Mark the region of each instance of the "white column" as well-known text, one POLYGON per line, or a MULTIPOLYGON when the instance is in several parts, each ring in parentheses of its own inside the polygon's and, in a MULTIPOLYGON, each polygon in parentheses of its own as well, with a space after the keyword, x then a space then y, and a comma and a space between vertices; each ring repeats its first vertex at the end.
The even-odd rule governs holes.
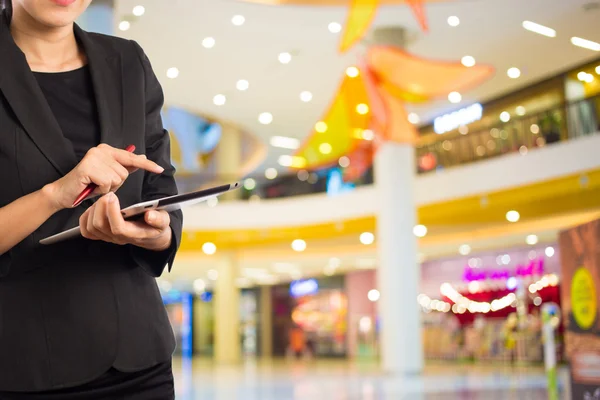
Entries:
POLYGON ((214 360, 218 363, 225 364, 238 363, 241 359, 241 341, 239 329, 240 325, 240 292, 236 285, 237 265, 237 261, 234 255, 225 254, 221 256, 216 283, 214 299, 215 309, 215 341, 214 360))
POLYGON ((114 0, 94 0, 89 6, 87 10, 83 13, 77 22, 83 30, 110 35, 114 35, 115 20, 114 19, 114 0))
POLYGON ((417 240, 413 233, 413 229, 416 223, 415 188, 415 153, 413 145, 388 142, 381 145, 375 157, 375 181, 379 205, 377 219, 377 240, 379 263, 377 274, 377 283, 380 296, 378 307, 380 322, 380 350, 382 367, 385 372, 402 375, 420 373, 423 367, 423 360, 421 330, 421 316, 417 301, 420 283, 420 270, 417 259, 417 240))

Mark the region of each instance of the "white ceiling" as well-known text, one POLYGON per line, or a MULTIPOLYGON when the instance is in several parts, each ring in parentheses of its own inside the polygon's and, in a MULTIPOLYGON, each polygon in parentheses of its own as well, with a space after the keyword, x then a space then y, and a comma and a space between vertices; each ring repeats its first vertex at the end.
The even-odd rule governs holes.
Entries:
MULTIPOLYGON (((336 7, 272 7, 229 0, 118 0, 117 17, 130 15, 134 5, 143 4, 147 12, 131 25, 131 30, 118 34, 138 41, 145 49, 165 90, 167 102, 238 123, 267 142, 270 136, 279 135, 304 138, 326 109, 347 66, 352 65, 365 47, 358 46, 345 55, 337 54, 338 35, 328 32, 328 24, 333 21, 344 22, 347 9, 336 7), (275 121, 269 126, 258 124, 257 116, 266 111, 272 113, 275 121), (277 59, 279 52, 289 52, 295 55, 290 65, 281 65, 277 59), (235 84, 240 78, 250 81, 250 89, 245 92, 236 91, 235 84), (207 35, 216 38, 216 46, 210 50, 202 47, 201 42, 207 35), (218 108, 211 101, 216 94, 226 94, 227 104, 218 108), (299 93, 305 90, 311 91, 315 98, 309 103, 300 102, 299 93), (230 19, 237 14, 243 15, 247 20, 242 27, 233 26, 230 19), (166 72, 169 67, 176 67, 181 71, 178 79, 167 79, 166 72)), ((570 37, 577 36, 600 42, 600 9, 583 10, 590 0, 458 0, 431 4, 426 7, 431 32, 422 34, 409 7, 402 5, 381 8, 373 26, 401 25, 407 29, 411 38, 407 50, 423 57, 448 60, 460 60, 463 55, 471 55, 479 62, 493 65, 497 70, 496 76, 478 88, 464 94, 462 104, 454 105, 444 99, 414 109, 424 121, 430 121, 436 116, 469 103, 490 99, 599 56, 597 52, 575 47, 570 42, 570 37), (529 20, 554 28, 557 32, 557 38, 548 38, 524 30, 521 25, 523 20, 529 20), (522 77, 514 80, 507 77, 506 70, 514 65, 522 70, 522 77), (454 29, 445 22, 449 15, 457 15, 462 23, 454 29)), ((285 150, 271 149, 267 163, 272 164, 285 150)))

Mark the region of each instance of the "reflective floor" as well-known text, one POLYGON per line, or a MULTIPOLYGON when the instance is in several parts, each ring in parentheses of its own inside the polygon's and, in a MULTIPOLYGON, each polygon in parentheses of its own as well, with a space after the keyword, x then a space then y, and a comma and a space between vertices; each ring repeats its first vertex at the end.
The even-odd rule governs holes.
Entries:
MULTIPOLYGON (((530 367, 433 365, 428 365, 421 376, 407 377, 395 377, 382 374, 375 363, 344 361, 247 361, 243 365, 226 367, 213 365, 210 361, 198 359, 190 360, 175 359, 174 364, 177 400, 295 400, 299 399, 348 400, 443 400, 488 400, 505 399, 526 400, 548 399, 545 375, 542 368, 530 367)), ((561 388, 566 382, 566 371, 562 370, 560 374, 561 388)), ((562 398, 568 398, 561 389, 562 398)))

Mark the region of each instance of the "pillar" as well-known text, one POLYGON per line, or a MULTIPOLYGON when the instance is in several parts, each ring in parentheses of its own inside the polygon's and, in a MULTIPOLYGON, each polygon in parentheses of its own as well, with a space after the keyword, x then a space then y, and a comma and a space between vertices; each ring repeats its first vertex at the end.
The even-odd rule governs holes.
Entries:
POLYGON ((420 267, 417 260, 417 240, 412 231, 416 223, 415 188, 415 150, 412 145, 389 142, 382 144, 375 156, 375 185, 379 204, 377 218, 377 240, 379 263, 377 274, 377 284, 380 295, 378 305, 381 364, 385 372, 402 375, 417 374, 421 372, 423 367, 423 359, 421 329, 421 316, 417 301, 420 284, 420 267))
POLYGON ((259 311, 260 319, 260 353, 263 358, 268 358, 272 357, 273 351, 273 339, 272 335, 273 331, 272 320, 272 314, 273 310, 272 305, 272 288, 269 286, 261 286, 260 289, 259 311))
POLYGON ((87 10, 81 16, 77 22, 83 30, 110 35, 114 35, 115 20, 114 15, 114 0, 94 0, 89 6, 87 10))
POLYGON ((221 257, 218 270, 218 277, 216 281, 215 288, 214 302, 215 308, 215 341, 214 358, 215 362, 222 364, 230 364, 239 362, 241 358, 240 313, 240 291, 237 287, 235 282, 237 274, 237 260, 234 254, 226 254, 221 257))
MULTIPOLYGON (((223 122, 222 131, 222 136, 216 150, 215 158, 216 162, 216 173, 218 182, 224 184, 235 182, 241 178, 239 175, 242 162, 242 137, 237 127, 223 122)), ((236 190, 224 194, 220 197, 225 200, 232 200, 240 197, 240 191, 236 190)))

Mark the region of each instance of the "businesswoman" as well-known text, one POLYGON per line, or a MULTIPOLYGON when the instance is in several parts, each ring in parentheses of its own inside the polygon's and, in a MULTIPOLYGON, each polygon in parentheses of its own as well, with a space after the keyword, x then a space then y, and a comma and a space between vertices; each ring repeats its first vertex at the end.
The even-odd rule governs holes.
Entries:
POLYGON ((119 209, 141 201, 177 194, 169 154, 169 139, 159 116, 164 94, 142 49, 134 42, 82 31, 74 22, 92 0, 3 0, 0 26, 0 399, 174 399, 171 357, 176 343, 154 279, 171 265, 181 236, 182 214, 148 211, 142 221, 123 221, 119 209), (38 244, 40 239, 80 224, 83 237, 47 246, 38 244), (94 196, 76 207, 71 206, 80 192, 91 182, 99 185, 94 196), (121 150, 131 143, 137 147, 136 155, 121 150))

